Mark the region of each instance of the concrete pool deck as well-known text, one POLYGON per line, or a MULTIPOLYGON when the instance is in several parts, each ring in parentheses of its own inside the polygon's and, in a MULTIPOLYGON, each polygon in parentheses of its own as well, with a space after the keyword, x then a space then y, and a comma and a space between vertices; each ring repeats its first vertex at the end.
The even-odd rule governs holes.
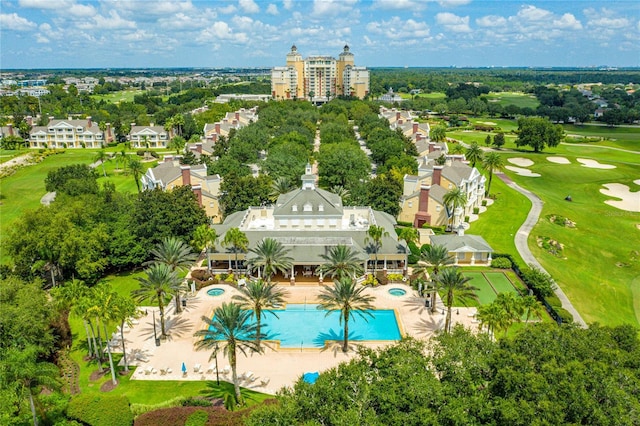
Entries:
MULTIPOLYGON (((142 307, 147 312, 136 320, 131 329, 125 328, 125 340, 128 357, 131 366, 138 366, 132 376, 132 380, 216 380, 216 373, 206 373, 210 366, 215 364, 215 360, 208 360, 212 352, 194 351, 194 332, 204 326, 201 316, 211 317, 214 309, 224 302, 230 302, 233 295, 240 294, 236 288, 224 285, 216 285, 202 288, 194 295, 187 297, 187 306, 180 315, 174 313, 174 302, 165 311, 168 338, 155 347, 152 315, 155 310, 158 336, 160 332, 157 307, 142 307), (207 291, 212 288, 225 288, 225 294, 218 296, 208 296, 207 291), (203 373, 193 371, 196 364, 201 364, 203 373), (183 361, 187 368, 187 374, 183 375, 181 368, 183 361), (162 374, 167 367, 171 372, 162 374)), ((303 373, 317 371, 322 372, 354 357, 357 351, 351 350, 345 355, 341 350, 341 342, 334 342, 324 349, 265 349, 263 354, 249 354, 245 356, 238 351, 237 369, 238 375, 249 371, 253 373, 254 381, 241 381, 241 386, 272 394, 284 386, 292 386, 303 373)), ((404 284, 390 284, 374 288, 367 288, 366 293, 375 296, 374 307, 378 309, 395 309, 402 334, 424 339, 430 337, 444 325, 443 304, 438 298, 438 312, 432 315, 414 290, 404 284), (404 296, 392 296, 387 291, 392 288, 404 288, 408 293, 404 296)), ((287 303, 316 303, 321 288, 317 285, 295 286, 284 285, 288 292, 287 303)), ((472 315, 477 308, 453 308, 452 320, 477 330, 478 325, 472 315)), ((389 344, 384 341, 350 344, 354 348, 358 345, 370 347, 379 347, 389 344)), ((221 372, 229 362, 221 352, 218 356, 218 367, 221 372)), ((231 381, 230 376, 220 375, 220 380, 231 381)), ((116 352, 120 349, 113 347, 112 351, 116 352)))

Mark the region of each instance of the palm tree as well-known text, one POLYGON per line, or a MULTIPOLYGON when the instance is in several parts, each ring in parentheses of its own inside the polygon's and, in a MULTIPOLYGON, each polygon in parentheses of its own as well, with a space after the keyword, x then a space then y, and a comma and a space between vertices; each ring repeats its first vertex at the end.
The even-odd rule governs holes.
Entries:
POLYGON ((215 246, 218 236, 215 230, 206 224, 202 224, 195 229, 193 237, 191 244, 201 251, 206 250, 208 269, 211 272, 211 260, 209 256, 210 251, 215 248, 215 246))
POLYGON ((451 146, 450 150, 452 154, 461 154, 465 153, 465 150, 463 146, 459 143, 450 144, 451 146))
POLYGON ((127 162, 127 156, 126 151, 124 145, 123 146, 120 152, 120 158, 122 162, 122 166, 123 172, 126 171, 127 162))
POLYGON ((239 228, 235 227, 236 228, 231 228, 226 232, 222 242, 222 246, 228 247, 230 246, 235 254, 235 273, 237 276, 238 268, 238 251, 247 252, 249 242, 247 237, 239 228))
POLYGON ((368 310, 374 309, 371 303, 376 299, 369 295, 363 294, 365 287, 361 286, 357 288, 356 281, 348 277, 343 278, 335 281, 332 287, 322 285, 322 289, 318 297, 320 303, 317 309, 328 310, 326 316, 330 315, 333 311, 340 311, 340 325, 344 324, 344 337, 342 351, 346 353, 348 350, 348 322, 350 318, 354 318, 355 313, 366 321, 367 319, 366 315, 374 317, 368 310))
POLYGON ((446 267, 433 278, 442 288, 445 293, 444 303, 447 308, 447 312, 445 324, 445 332, 449 332, 451 328, 451 310, 455 297, 461 302, 468 300, 477 300, 477 295, 475 292, 479 289, 467 283, 472 279, 464 276, 457 267, 446 267))
MULTIPOLYGON (((149 253, 153 256, 153 260, 145 263, 147 265, 154 263, 162 263, 168 265, 172 271, 186 271, 195 262, 197 255, 191 251, 191 247, 176 237, 166 237, 149 253)), ((181 313, 180 300, 180 291, 175 292, 176 313, 181 313)))
POLYGON ((183 115, 181 114, 175 114, 171 119, 173 126, 177 126, 179 135, 182 136, 182 131, 183 127, 185 124, 185 120, 183 115))
POLYGON ((478 307, 476 317, 480 322, 480 328, 487 326, 487 332, 493 340, 496 331, 507 328, 508 319, 505 311, 497 304, 491 303, 478 307))
POLYGON ((270 198, 275 201, 280 195, 287 193, 296 188, 290 181, 287 177, 281 176, 272 181, 271 189, 270 198))
POLYGON ((367 236, 365 239, 365 244, 370 242, 374 252, 375 262, 373 270, 375 276, 378 260, 378 252, 382 245, 382 239, 389 236, 389 234, 383 227, 371 224, 367 232, 367 236))
POLYGON ((453 226, 455 215, 456 209, 465 207, 467 203, 467 196, 465 192, 461 190, 461 188, 457 187, 450 190, 443 195, 443 202, 447 208, 450 212, 450 227, 453 231, 453 226))
POLYGON ((317 268, 317 273, 321 273, 340 280, 344 278, 355 278, 363 273, 362 260, 355 251, 345 245, 340 244, 330 248, 328 254, 319 255, 327 262, 317 268))
POLYGON ((32 345, 29 345, 23 348, 15 348, 11 347, 3 351, 3 382, 14 385, 18 393, 18 398, 28 397, 33 419, 34 426, 38 426, 38 421, 34 399, 40 394, 41 386, 45 386, 49 389, 57 389, 61 386, 58 380, 60 376, 60 371, 55 365, 47 362, 38 362, 40 348, 32 345))
POLYGON ((144 171, 144 167, 141 162, 141 161, 136 158, 130 158, 129 161, 129 168, 131 172, 133 175, 137 188, 138 192, 140 192, 141 191, 140 186, 140 178, 144 171))
POLYGON ((215 309, 213 319, 202 315, 202 321, 206 324, 204 328, 194 333, 194 337, 200 338, 195 344, 196 350, 206 349, 213 350, 210 360, 216 356, 221 345, 223 349, 223 353, 228 357, 232 372, 232 379, 234 386, 236 401, 237 405, 243 405, 237 374, 237 350, 239 350, 246 356, 248 352, 261 352, 258 344, 256 324, 250 322, 251 312, 242 309, 236 303, 224 303, 219 307, 215 309))
POLYGON ((436 126, 432 128, 431 127, 430 135, 430 139, 433 141, 437 142, 444 141, 446 138, 446 128, 443 126, 436 126))
POLYGON ((405 227, 400 230, 400 232, 398 235, 398 239, 403 240, 408 244, 411 242, 416 243, 419 239, 420 235, 418 229, 411 227, 405 227))
POLYGON ((249 269, 257 269, 259 277, 261 267, 264 276, 269 283, 271 278, 275 273, 280 272, 284 273, 291 269, 293 258, 287 256, 290 250, 285 248, 280 242, 272 238, 264 238, 255 248, 248 250, 256 256, 248 262, 249 269))
POLYGON ((525 324, 528 324, 531 315, 536 315, 534 316, 540 317, 544 311, 543 305, 538 301, 536 297, 531 295, 527 295, 521 299, 522 307, 526 314, 525 324))
POLYGON ((262 335, 261 330, 261 321, 267 312, 278 318, 277 314, 273 311, 269 310, 277 307, 283 304, 288 293, 283 290, 278 288, 276 284, 272 284, 261 280, 252 280, 245 286, 240 289, 241 295, 234 295, 232 299, 238 302, 241 308, 252 312, 252 316, 256 318, 256 339, 259 348, 260 346, 260 340, 262 335))
POLYGON ((102 324, 105 339, 106 343, 109 363, 113 386, 117 384, 114 367, 109 335, 106 327, 108 322, 113 321, 113 312, 116 307, 114 302, 118 296, 117 292, 113 292, 109 284, 102 283, 93 288, 92 300, 94 301, 95 305, 93 309, 102 324))
POLYGON ((157 302, 160 314, 161 330, 161 336, 166 337, 164 314, 164 310, 166 299, 172 296, 179 285, 180 281, 175 271, 173 271, 169 265, 161 263, 155 263, 145 270, 147 277, 139 277, 135 279, 140 282, 140 288, 136 290, 132 291, 132 296, 139 302, 149 299, 150 303, 157 302))
POLYGON ((94 158, 94 160, 97 164, 97 162, 101 163, 103 171, 103 176, 106 177, 105 162, 108 161, 109 157, 103 149, 100 149, 96 154, 94 158))
POLYGON ((506 336, 509 327, 515 322, 520 322, 521 318, 524 313, 524 309, 522 305, 522 298, 511 292, 503 292, 498 294, 496 298, 492 303, 498 305, 505 315, 505 322, 504 331, 506 336))
POLYGON ((483 151, 479 146, 477 142, 473 142, 466 151, 465 156, 466 159, 471 162, 471 167, 475 167, 476 163, 480 161, 481 162, 483 158, 483 151))
POLYGON ((425 279, 431 283, 431 311, 435 313, 436 307, 436 299, 438 288, 438 283, 430 278, 428 274, 428 268, 431 268, 434 276, 438 274, 441 268, 454 264, 455 260, 448 252, 448 249, 442 245, 426 245, 421 249, 420 258, 417 263, 418 267, 414 269, 414 272, 419 273, 424 273, 425 279))
POLYGON ((122 345, 123 360, 124 366, 124 371, 128 372, 129 370, 124 334, 124 325, 132 326, 132 318, 135 318, 139 312, 136 304, 131 298, 119 295, 117 295, 113 301, 111 315, 111 317, 115 322, 119 323, 120 329, 120 338, 122 345))
POLYGON ((186 142, 186 140, 181 136, 175 136, 170 140, 169 147, 176 150, 176 154, 180 154, 180 150, 184 150, 186 142))
POLYGON ((350 195, 350 191, 341 185, 336 185, 331 188, 331 192, 337 195, 341 198, 343 205, 346 203, 350 195))
POLYGON ((503 170, 504 166, 504 160, 502 156, 495 152, 490 152, 483 156, 482 162, 482 166, 485 170, 489 172, 489 180, 485 194, 487 196, 489 195, 493 174, 496 171, 503 170))

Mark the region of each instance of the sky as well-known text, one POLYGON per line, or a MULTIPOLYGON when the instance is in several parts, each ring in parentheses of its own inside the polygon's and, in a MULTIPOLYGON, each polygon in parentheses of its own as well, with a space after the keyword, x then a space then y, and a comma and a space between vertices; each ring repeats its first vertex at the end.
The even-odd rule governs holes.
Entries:
POLYGON ((358 66, 377 67, 449 67, 525 66, 529 67, 640 66, 640 0, 565 1, 459 0, 256 0, 0 0, 0 69, 68 68, 269 67, 285 65, 285 57, 294 43, 303 56, 326 55, 337 57, 348 44, 358 66))

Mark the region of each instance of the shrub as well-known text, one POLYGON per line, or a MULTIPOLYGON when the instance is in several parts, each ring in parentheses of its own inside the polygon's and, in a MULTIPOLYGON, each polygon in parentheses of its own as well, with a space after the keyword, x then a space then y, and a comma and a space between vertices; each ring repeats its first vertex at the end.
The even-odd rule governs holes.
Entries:
POLYGON ((415 264, 419 261, 420 257, 416 255, 412 254, 411 253, 408 257, 408 263, 411 264, 415 264))
POLYGON ((475 214, 479 214, 479 207, 474 207, 473 209, 473 213, 475 214))
POLYGON ((412 254, 418 256, 420 255, 420 250, 416 244, 412 241, 411 241, 407 244, 411 253, 412 254))
POLYGON ((389 281, 394 282, 403 281, 401 280, 405 277, 401 274, 397 273, 392 273, 394 274, 388 274, 387 277, 389 281))
POLYGON ((491 263, 491 267, 495 268, 504 269, 509 269, 513 266, 512 265, 511 261, 507 258, 506 257, 502 257, 502 258, 493 259, 491 263))
POLYGON ((553 293, 555 286, 551 277, 547 274, 535 267, 531 267, 522 270, 522 275, 521 277, 527 286, 542 297, 547 297, 553 293))
POLYGON ((464 222, 467 222, 468 224, 469 220, 469 216, 465 216, 464 222))
POLYGON ((413 227, 413 224, 411 222, 397 221, 397 225, 403 227, 413 227))
POLYGON ((554 309, 558 315, 562 320, 563 323, 572 323, 573 321, 573 315, 565 309, 560 307, 554 307, 554 309))
POLYGON ((562 304, 559 298, 553 293, 549 295, 544 298, 547 303, 554 308, 562 307, 562 304))
POLYGON ((185 423, 185 426, 204 426, 207 424, 208 418, 209 416, 207 412, 200 410, 198 411, 193 412, 195 413, 190 414, 185 423))
POLYGON ((367 286, 371 286, 374 287, 378 285, 378 282, 376 278, 371 274, 367 274, 367 276, 364 282, 363 281, 363 285, 367 286))
POLYGON ((181 403, 182 406, 193 406, 208 407, 212 406, 212 402, 210 400, 200 397, 186 397, 181 403))
POLYGON ((487 206, 487 200, 482 200, 481 205, 483 206, 487 206))
POLYGON ((67 416, 90 426, 124 426, 133 424, 133 415, 129 406, 129 401, 125 396, 109 395, 82 394, 73 398, 70 402, 67 409, 67 416))

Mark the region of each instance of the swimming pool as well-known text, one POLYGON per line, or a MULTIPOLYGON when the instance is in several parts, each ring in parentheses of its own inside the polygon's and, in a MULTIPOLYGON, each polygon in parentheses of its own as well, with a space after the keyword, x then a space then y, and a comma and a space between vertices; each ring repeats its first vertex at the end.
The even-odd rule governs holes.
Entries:
POLYGON ((213 288, 209 290, 208 289, 207 294, 210 296, 219 296, 225 293, 225 290, 221 288, 213 288))
MULTIPOLYGON (((344 340, 344 326, 339 323, 340 312, 336 311, 326 316, 326 311, 317 309, 317 305, 309 304, 287 304, 285 309, 273 310, 278 318, 268 313, 263 317, 261 325, 263 333, 267 335, 266 340, 273 340, 280 341, 280 348, 317 348, 324 347, 327 340, 344 340)), ((366 320, 357 315, 349 319, 349 341, 396 341, 401 339, 400 331, 394 310, 369 310, 373 317, 365 315, 366 320)))

